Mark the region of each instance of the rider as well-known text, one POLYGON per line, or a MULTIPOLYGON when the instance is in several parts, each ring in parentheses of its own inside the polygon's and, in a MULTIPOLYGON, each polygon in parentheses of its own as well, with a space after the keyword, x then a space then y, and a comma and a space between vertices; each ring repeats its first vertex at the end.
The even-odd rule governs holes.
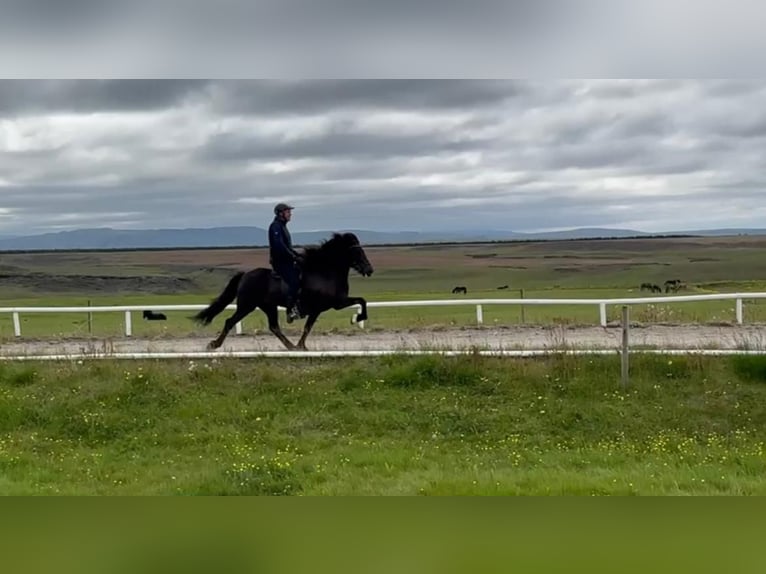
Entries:
POLYGON ((289 323, 296 319, 300 318, 300 312, 298 306, 299 284, 299 270, 298 266, 302 260, 302 256, 292 246, 291 237, 286 225, 290 220, 293 207, 284 203, 279 203, 274 208, 275 217, 269 228, 270 263, 274 271, 282 277, 288 285, 287 304, 287 322, 289 323))

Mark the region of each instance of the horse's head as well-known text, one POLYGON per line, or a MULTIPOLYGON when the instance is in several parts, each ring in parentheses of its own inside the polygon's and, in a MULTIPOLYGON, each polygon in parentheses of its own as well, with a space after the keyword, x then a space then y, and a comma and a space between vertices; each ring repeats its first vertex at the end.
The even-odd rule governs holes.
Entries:
POLYGON ((350 267, 354 269, 363 276, 371 276, 374 271, 373 267, 369 260, 356 235, 349 232, 350 233, 335 234, 334 238, 346 253, 348 258, 347 260, 350 267))

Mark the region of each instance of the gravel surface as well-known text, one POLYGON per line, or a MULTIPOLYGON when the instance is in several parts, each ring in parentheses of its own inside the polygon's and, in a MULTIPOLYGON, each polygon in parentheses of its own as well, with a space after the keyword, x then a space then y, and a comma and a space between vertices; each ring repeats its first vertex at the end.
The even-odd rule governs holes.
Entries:
MULTIPOLYGON (((493 350, 538 350, 568 348, 579 349, 616 349, 621 346, 622 330, 618 327, 542 327, 525 326, 504 328, 473 328, 433 331, 371 332, 355 332, 347 334, 311 334, 306 342, 309 351, 463 350, 473 348, 493 350)), ((630 328, 630 348, 681 349, 766 349, 766 326, 749 325, 735 326, 652 325, 630 328)), ((204 352, 210 337, 144 339, 138 338, 42 340, 16 340, 0 345, 0 356, 16 356, 63 354, 69 355, 92 354, 163 352, 187 353, 204 352)), ((232 333, 218 352, 222 354, 232 351, 275 351, 286 350, 271 333, 236 335, 232 333)))

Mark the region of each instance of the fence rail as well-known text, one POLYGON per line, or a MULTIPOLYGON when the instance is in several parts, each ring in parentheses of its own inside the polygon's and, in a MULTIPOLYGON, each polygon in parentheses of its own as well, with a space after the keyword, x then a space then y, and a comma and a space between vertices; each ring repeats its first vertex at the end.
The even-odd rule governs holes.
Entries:
MULTIPOLYGON (((739 292, 696 295, 663 296, 642 298, 580 299, 529 299, 525 298, 491 299, 455 299, 399 301, 370 301, 367 308, 443 306, 475 306, 477 324, 483 324, 483 307, 495 305, 589 305, 599 307, 599 324, 605 327, 607 323, 607 306, 667 303, 677 303, 719 300, 735 300, 735 317, 738 324, 743 324, 743 299, 766 299, 766 292, 745 293, 739 292)), ((132 336, 132 313, 150 309, 154 311, 197 311, 206 308, 208 304, 185 304, 171 305, 163 304, 153 305, 145 304, 141 305, 82 306, 62 307, 53 306, 43 307, 0 307, 0 314, 10 313, 13 319, 14 333, 16 337, 21 337, 21 328, 20 313, 79 313, 124 312, 125 336, 132 336)), ((242 330, 241 322, 236 324, 236 334, 241 334, 242 330)), ((228 305, 227 310, 234 310, 236 305, 228 305)), ((363 321, 359 326, 364 327, 363 321)))

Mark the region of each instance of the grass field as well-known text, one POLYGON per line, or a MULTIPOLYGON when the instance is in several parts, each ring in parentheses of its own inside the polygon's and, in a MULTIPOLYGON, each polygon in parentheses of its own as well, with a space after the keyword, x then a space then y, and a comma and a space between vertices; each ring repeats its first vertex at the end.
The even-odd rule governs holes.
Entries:
MULTIPOLYGON (((653 296, 639 288, 644 281, 661 285, 668 279, 680 278, 688 286, 678 294, 766 291, 766 237, 740 237, 712 238, 670 238, 528 242, 463 245, 370 246, 366 251, 377 272, 369 279, 351 275, 352 293, 374 301, 452 298, 604 298, 653 296), (450 291, 457 285, 467 286, 468 295, 453 295, 450 291)), ((267 265, 267 251, 260 249, 167 250, 110 252, 10 253, 0 254, 0 307, 116 305, 204 304, 217 295, 235 270, 267 265)), ((21 326, 24 337, 117 337, 124 333, 124 316, 120 313, 81 315, 62 314, 21 315, 21 326)), ((476 306, 430 307, 375 309, 366 325, 367 329, 431 328, 476 325, 476 306)), ((483 309, 484 323, 491 325, 526 323, 551 324, 596 324, 599 307, 595 306, 527 306, 488 306, 483 309)), ((736 319, 733 300, 633 306, 632 319, 645 323, 732 323, 736 319)), ((170 313, 167 323, 142 323, 139 313, 132 315, 134 336, 158 337, 194 334, 211 334, 220 328, 222 318, 202 331, 188 319, 190 312, 170 313)), ((352 310, 325 313, 315 327, 316 331, 357 331, 349 322, 352 310)), ((744 301, 745 322, 766 322, 766 305, 759 300, 744 301)), ((243 321, 245 333, 266 329, 265 317, 258 310, 243 321)), ((10 314, 0 315, 0 340, 14 337, 10 314)), ((608 321, 619 320, 619 308, 608 307, 608 321)), ((285 329, 291 337, 299 332, 300 325, 285 329)))
POLYGON ((392 495, 703 494, 766 495, 766 361, 760 357, 670 357, 636 356, 631 388, 620 391, 618 358, 554 356, 533 359, 415 357, 291 361, 131 362, 73 362, 0 365, 0 490, 3 494, 252 495, 392 495))

